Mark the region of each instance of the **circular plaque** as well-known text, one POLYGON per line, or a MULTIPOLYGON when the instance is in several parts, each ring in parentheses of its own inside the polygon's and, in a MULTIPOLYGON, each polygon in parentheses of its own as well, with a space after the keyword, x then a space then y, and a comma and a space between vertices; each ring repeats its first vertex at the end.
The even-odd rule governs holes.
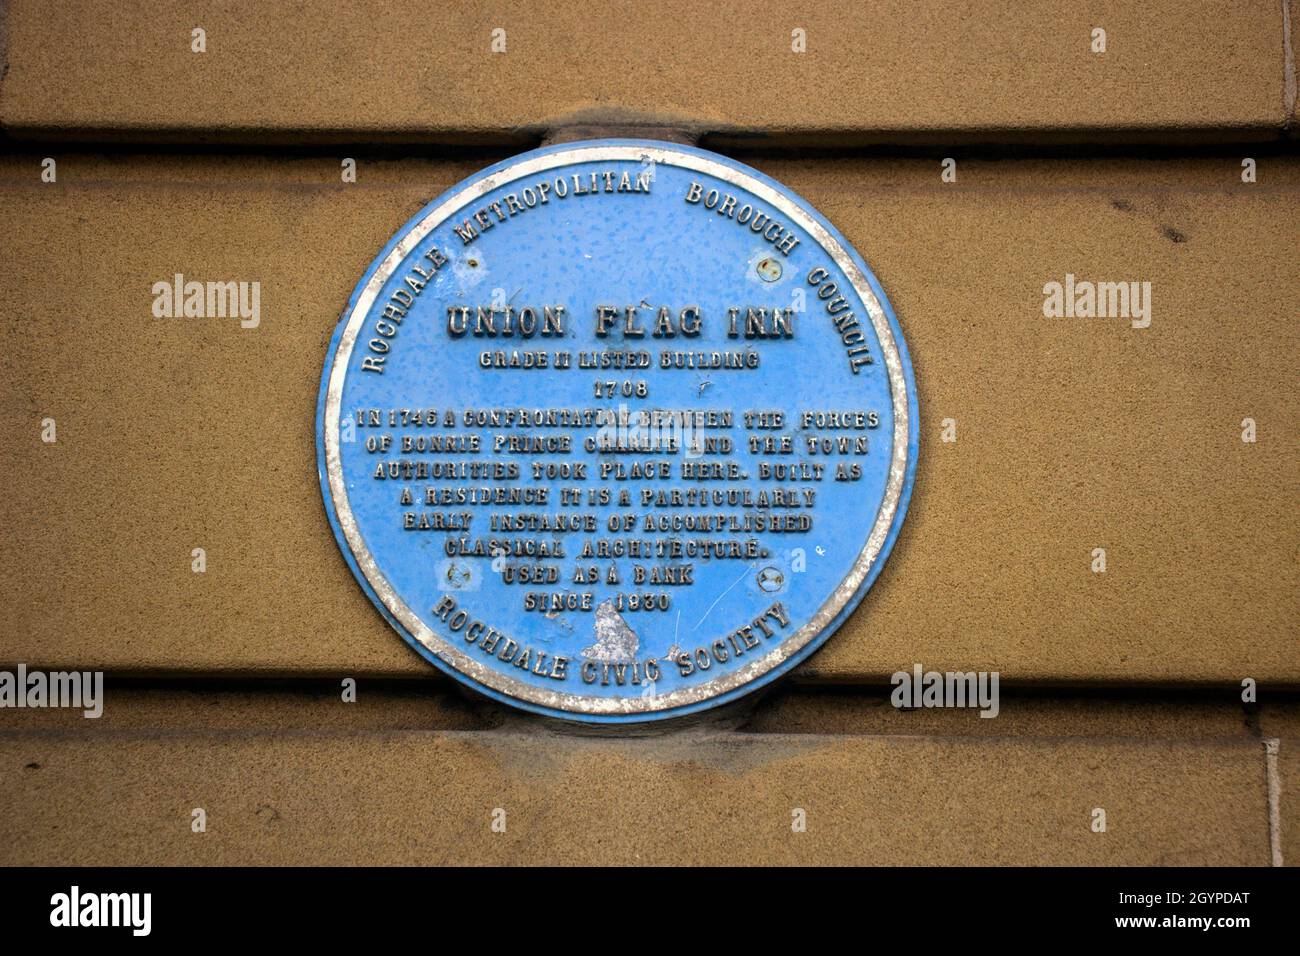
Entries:
POLYGON ((329 347, 318 407, 318 463, 326 510, 343 553, 363 589, 396 630, 429 662, 486 695, 533 712, 585 722, 633 722, 684 715, 730 701, 773 681, 810 655, 846 619, 875 579, 903 521, 916 464, 917 412, 913 378, 900 328, 880 286, 858 254, 810 204, 756 170, 704 150, 652 141, 600 140, 544 148, 487 168, 431 202, 385 246, 354 291, 329 347))

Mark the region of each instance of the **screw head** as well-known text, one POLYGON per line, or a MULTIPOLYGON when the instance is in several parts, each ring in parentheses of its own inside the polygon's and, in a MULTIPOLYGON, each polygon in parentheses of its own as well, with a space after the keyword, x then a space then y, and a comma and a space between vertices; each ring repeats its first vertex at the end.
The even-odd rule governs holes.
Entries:
POLYGON ((760 278, 767 282, 773 282, 777 280, 781 277, 783 270, 780 262, 772 257, 765 257, 756 264, 756 271, 760 278))

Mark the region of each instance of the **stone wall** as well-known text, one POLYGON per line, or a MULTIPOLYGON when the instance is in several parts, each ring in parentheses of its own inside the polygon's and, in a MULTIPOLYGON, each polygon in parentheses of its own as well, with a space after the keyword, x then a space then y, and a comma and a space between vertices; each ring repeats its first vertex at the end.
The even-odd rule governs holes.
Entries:
POLYGON ((454 862, 1271 863, 1300 859, 1300 639, 1296 435, 1300 221, 1294 44, 1300 4, 1272 0, 786 4, 744 2, 160 5, 10 1, 0 12, 0 319, 3 494, 0 498, 0 668, 103 669, 110 677, 105 717, 92 722, 60 712, 0 710, 0 863, 454 862), (787 184, 826 214, 871 264, 899 314, 915 366, 922 420, 920 463, 909 519, 883 575, 850 621, 795 676, 751 707, 675 733, 589 737, 466 699, 407 649, 359 591, 327 528, 316 482, 314 410, 328 339, 354 285, 385 240, 427 201, 476 170, 544 140, 627 134, 690 141, 736 157, 787 184), (895 711, 888 676, 919 661, 929 670, 998 670, 1004 699, 995 721, 968 711, 895 711), (175 275, 261 283, 261 321, 156 319, 150 287, 175 275), (1044 317, 1044 283, 1086 279, 1151 282, 1151 321, 1044 317), (338 700, 343 678, 360 682, 356 705, 338 700), (192 808, 206 808, 208 832, 191 832, 192 808), (507 810, 507 833, 489 829, 494 809, 507 810), (1244 679, 1258 682, 1258 702, 1242 703, 1244 679))

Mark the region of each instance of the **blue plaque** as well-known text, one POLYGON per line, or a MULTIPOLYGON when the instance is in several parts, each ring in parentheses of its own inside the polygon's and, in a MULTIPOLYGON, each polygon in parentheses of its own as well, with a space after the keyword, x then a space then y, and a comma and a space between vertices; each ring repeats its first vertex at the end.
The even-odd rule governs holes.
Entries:
POLYGON ((900 529, 916 466, 918 417, 912 372, 899 325, 876 278, 846 240, 806 201, 752 168, 704 150, 654 141, 598 140, 541 148, 485 169, 428 204, 390 240, 357 285, 331 342, 318 401, 318 465, 326 509, 342 552, 365 592, 400 635, 431 664, 486 695, 529 711, 582 722, 627 723, 686 715, 733 700, 777 679, 813 653, 852 612, 876 577, 900 529))

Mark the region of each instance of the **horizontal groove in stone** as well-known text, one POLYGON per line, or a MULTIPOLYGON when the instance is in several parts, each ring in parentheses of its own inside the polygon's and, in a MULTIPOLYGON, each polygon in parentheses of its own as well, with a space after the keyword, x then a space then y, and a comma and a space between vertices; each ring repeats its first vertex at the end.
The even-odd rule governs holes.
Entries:
MULTIPOLYGON (((898 709, 891 702, 891 688, 823 688, 784 684, 717 720, 707 719, 668 728, 651 727, 594 734, 607 737, 646 736, 733 731, 745 734, 807 734, 853 736, 919 736, 974 739, 1037 738, 1256 740, 1274 735, 1300 739, 1300 695, 1263 692, 1264 703, 1244 705, 1233 689, 1168 692, 1106 690, 1067 692, 1001 687, 996 717, 981 717, 979 707, 898 709)), ((539 732, 544 737, 592 734, 585 728, 534 718, 467 694, 445 681, 359 679, 354 702, 343 701, 341 680, 226 680, 216 679, 126 680, 110 676, 105 683, 103 716, 89 720, 77 709, 0 709, 0 736, 47 735, 96 739, 102 734, 129 735, 145 732, 186 736, 214 733, 360 735, 391 731, 494 731, 539 732)))

